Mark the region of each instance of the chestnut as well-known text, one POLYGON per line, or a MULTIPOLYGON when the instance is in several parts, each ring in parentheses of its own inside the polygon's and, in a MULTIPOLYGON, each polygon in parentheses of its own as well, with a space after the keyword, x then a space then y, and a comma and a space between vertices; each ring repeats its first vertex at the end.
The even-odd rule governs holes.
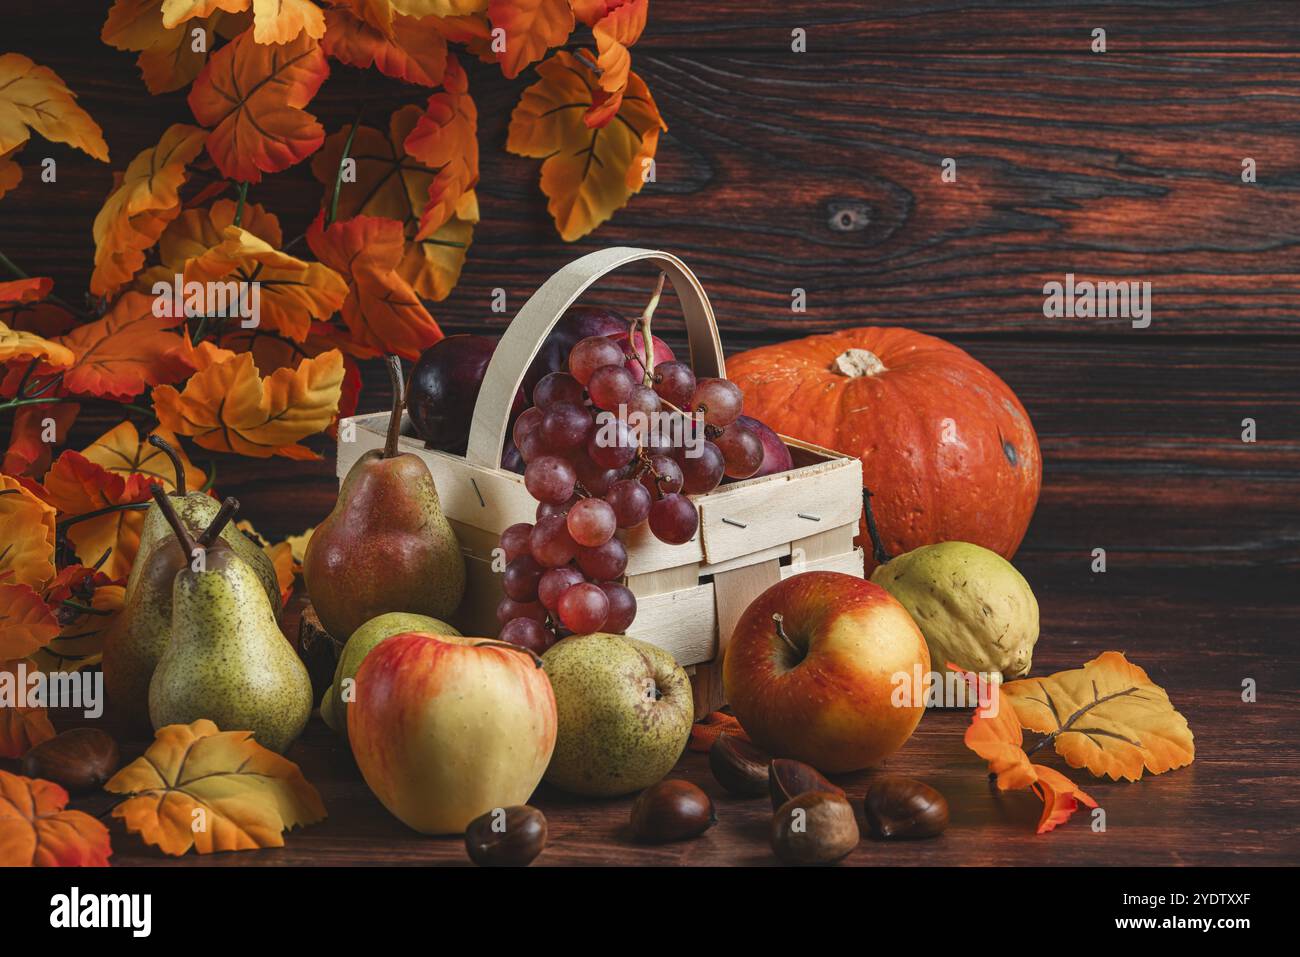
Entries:
POLYGON ((709 750, 709 766, 716 780, 729 792, 738 796, 752 797, 763 794, 768 788, 770 757, 750 742, 731 735, 720 735, 709 750))
POLYGON ((61 733, 32 748, 23 756, 21 764, 22 773, 29 777, 49 780, 63 787, 71 793, 85 792, 99 788, 109 779, 120 764, 120 753, 116 741, 104 731, 96 728, 76 728, 61 733))
POLYGON ((799 795, 786 802, 774 814, 771 825, 770 838, 772 849, 783 862, 791 864, 828 864, 842 859, 858 845, 860 836, 855 813, 847 798, 840 794, 812 791, 799 795))
POLYGON ((717 822, 713 804, 708 795, 695 784, 682 780, 665 780, 644 790, 634 803, 631 813, 632 838, 641 843, 666 843, 695 837, 717 822))
POLYGON ((949 820, 949 808, 946 800, 939 791, 919 780, 897 776, 886 776, 872 783, 864 801, 865 818, 872 833, 879 838, 927 838, 937 836, 946 828, 949 820))
POLYGON ((546 818, 540 810, 527 804, 503 808, 496 808, 471 821, 465 832, 465 845, 469 857, 479 866, 528 866, 546 847, 548 830, 546 818))
POLYGON ((810 791, 819 791, 844 796, 845 792, 828 780, 810 765, 791 759, 776 758, 771 761, 769 768, 769 788, 773 810, 777 809, 794 797, 810 791))

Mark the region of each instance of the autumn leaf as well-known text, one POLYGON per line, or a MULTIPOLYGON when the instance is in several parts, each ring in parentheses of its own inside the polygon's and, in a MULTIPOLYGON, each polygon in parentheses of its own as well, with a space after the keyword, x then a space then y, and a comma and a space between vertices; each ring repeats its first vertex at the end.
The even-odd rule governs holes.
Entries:
POLYGON ((488 16, 493 26, 504 31, 506 51, 499 56, 503 75, 510 79, 517 77, 527 66, 541 59, 549 48, 564 45, 575 27, 574 15, 568 0, 488 0, 488 16))
MULTIPOLYGON (((176 273, 183 276, 187 264, 224 242, 226 229, 233 226, 238 205, 233 199, 216 200, 209 208, 187 208, 164 231, 158 245, 160 264, 145 270, 137 277, 136 288, 151 293, 157 283, 173 284, 176 273)), ((283 243, 279 218, 256 203, 245 203, 240 228, 262 240, 271 247, 277 248, 283 243)))
POLYGON ((1041 678, 1022 679, 1008 683, 1003 688, 1022 726, 1046 735, 1070 767, 1084 767, 1095 775, 1134 781, 1140 778, 1145 770, 1158 774, 1190 764, 1194 757, 1193 735, 1184 717, 1173 706, 1166 692, 1151 681, 1145 671, 1118 652, 1106 652, 1080 668, 1041 678))
POLYGON ((31 132, 36 132, 47 140, 72 146, 103 162, 109 162, 109 153, 100 128, 75 102, 75 95, 54 72, 17 53, 0 54, 0 156, 9 154, 27 142, 31 132))
POLYGON ((992 685, 984 706, 976 709, 964 737, 965 745, 988 762, 990 773, 996 775, 999 790, 1013 790, 1028 787, 1036 780, 1029 759, 1023 748, 1023 732, 1012 708, 1004 706, 998 696, 998 686, 992 685))
POLYGON ((9 303, 23 303, 40 301, 50 294, 53 287, 53 280, 47 277, 35 277, 4 282, 0 282, 0 304, 9 303))
POLYGON ((65 524, 67 537, 83 564, 99 566, 110 578, 124 578, 129 572, 138 549, 144 511, 117 508, 117 506, 146 503, 151 499, 151 482, 146 476, 137 474, 127 477, 111 472, 76 450, 65 450, 55 461, 43 483, 51 503, 57 507, 65 524))
POLYGON ((251 4, 254 13, 254 40, 260 44, 283 44, 296 39, 304 30, 311 38, 320 39, 325 29, 322 10, 309 0, 162 0, 163 26, 170 28, 195 17, 206 17, 217 11, 238 13, 248 9, 251 4))
POLYGON ((259 44, 250 33, 242 34, 216 52, 195 81, 187 100, 199 124, 212 128, 206 147, 224 177, 252 183, 260 182, 262 174, 282 171, 311 155, 324 140, 324 131, 314 117, 302 109, 308 104, 329 74, 328 62, 317 41, 304 32, 288 44, 259 44))
MULTIPOLYGON (((50 722, 45 706, 20 705, 0 704, 0 758, 18 759, 31 748, 55 736, 55 731, 50 722)), ((0 681, 7 683, 10 687, 18 687, 37 667, 34 661, 25 659, 0 661, 0 681), (19 664, 24 666, 23 674, 19 674, 19 664)))
POLYGON ((430 96, 425 111, 403 143, 405 153, 427 167, 439 170, 428 186, 427 204, 421 213, 416 241, 428 238, 451 219, 462 196, 476 185, 479 175, 479 157, 477 139, 477 108, 468 93, 468 78, 455 57, 449 55, 443 81, 443 90, 430 96))
POLYGON ((18 150, 14 149, 8 153, 0 153, 0 198, 18 186, 22 178, 22 168, 11 158, 18 150))
POLYGON ((230 451, 260 459, 274 455, 297 459, 317 459, 321 456, 295 442, 326 428, 337 413, 344 373, 343 355, 335 349, 313 359, 304 359, 295 369, 283 368, 262 379, 249 353, 236 354, 204 342, 196 350, 200 367, 181 393, 169 386, 158 387, 152 394, 161 425, 177 433, 192 436, 200 446, 217 451, 230 451))
POLYGON ((0 588, 0 660, 26 658, 49 642, 59 633, 61 626, 39 593, 28 584, 2 584, 0 588))
POLYGON ((107 866, 112 852, 107 827, 85 812, 64 809, 70 797, 63 788, 49 781, 34 779, 0 771, 0 867, 35 866, 107 866))
MULTIPOLYGON (((153 312, 154 297, 129 290, 119 298, 110 311, 98 320, 74 328, 68 335, 59 337, 54 341, 74 352, 75 362, 63 375, 62 390, 63 394, 96 396, 126 402, 141 394, 146 387, 179 381, 193 370, 192 350, 187 339, 172 329, 181 319, 154 317, 153 312)), ((50 371, 43 363, 42 371, 50 371)))
MULTIPOLYGON (((472 190, 461 197, 450 221, 426 240, 414 241, 428 193, 439 170, 420 164, 403 152, 402 145, 423 114, 418 106, 401 107, 390 119, 388 136, 370 127, 357 127, 349 156, 356 160, 356 181, 342 183, 338 208, 338 219, 350 219, 357 215, 382 216, 402 222, 406 241, 402 260, 397 270, 421 297, 437 301, 445 298, 456 284, 479 216, 476 198, 472 190)), ((344 128, 331 135, 312 162, 313 173, 326 187, 326 205, 331 197, 349 128, 344 128)))
POLYGON ((323 227, 323 212, 313 222, 307 233, 307 240, 313 252, 321 261, 347 277, 348 291, 341 313, 353 342, 372 356, 388 353, 415 359, 428 347, 442 338, 441 330, 408 282, 396 271, 404 254, 403 226, 395 220, 379 217, 359 216, 323 227))
POLYGON ((8 446, 0 470, 14 476, 40 477, 48 470, 52 457, 54 443, 67 435, 80 410, 80 404, 68 402, 20 406, 15 412, 8 446))
POLYGON ((0 363, 40 359, 44 368, 51 370, 56 370, 69 367, 76 361, 76 357, 71 350, 60 344, 33 333, 12 329, 3 322, 0 322, 0 363))
POLYGON ((187 490, 200 490, 207 481, 207 474, 191 462, 173 433, 162 427, 142 436, 131 421, 125 420, 106 432, 82 451, 86 459, 127 480, 138 474, 161 485, 169 492, 176 489, 176 470, 166 453, 148 442, 148 437, 156 435, 173 447, 181 463, 187 490))
POLYGON ((629 0, 601 17, 592 28, 598 51, 597 64, 601 70, 597 84, 607 93, 614 94, 624 90, 629 79, 631 58, 628 48, 638 40, 645 27, 648 9, 648 0, 629 0))
POLYGON ((548 209, 562 238, 571 242, 585 236, 620 209, 644 186, 644 164, 655 156, 660 131, 666 129, 647 87, 635 73, 630 73, 618 112, 606 126, 590 129, 584 120, 582 110, 591 108, 601 92, 588 68, 567 51, 558 51, 536 69, 541 79, 525 91, 512 115, 506 149, 518 155, 542 158, 541 189, 548 198, 548 209))
POLYGON ((186 180, 186 169, 202 150, 208 134, 204 129, 184 124, 174 124, 165 132, 157 145, 138 154, 95 218, 92 231, 96 246, 95 268, 90 281, 92 294, 108 297, 132 279, 144 264, 144 254, 159 238, 154 228, 161 218, 165 225, 180 212, 179 190, 186 180))
POLYGON ((486 9, 488 0, 388 0, 392 8, 398 14, 420 18, 435 16, 440 18, 469 15, 482 12, 486 9))
POLYGON ((377 27, 341 8, 333 8, 325 12, 327 30, 320 43, 326 54, 357 68, 366 69, 373 65, 384 75, 410 83, 427 86, 436 86, 442 81, 447 61, 447 43, 435 20, 397 16, 392 18, 387 29, 377 27))
POLYGON ((246 289, 256 282, 260 300, 257 322, 260 326, 277 331, 297 341, 306 340, 313 319, 328 319, 342 305, 347 293, 347 286, 342 277, 321 263, 303 261, 279 251, 249 231, 236 226, 228 226, 223 230, 221 242, 186 264, 183 275, 186 284, 234 281, 246 289))
POLYGON ((63 568, 44 594, 45 602, 53 608, 61 626, 58 634, 31 656, 36 668, 46 673, 74 671, 101 663, 104 637, 117 618, 124 604, 125 587, 99 570, 81 565, 74 565, 63 568))
POLYGON ((215 45, 216 35, 232 38, 245 30, 251 21, 251 13, 237 14, 216 13, 204 19, 191 20, 170 29, 163 26, 162 0, 115 0, 101 30, 101 40, 115 49, 140 53, 136 61, 149 92, 155 95, 185 88, 199 75, 208 58, 208 50, 215 45), (200 31, 205 39, 202 44, 196 43, 195 31, 200 31))
POLYGON ((40 498, 11 475, 0 474, 0 584, 24 584, 36 589, 43 587, 55 574, 54 557, 56 523, 56 509, 40 498))
POLYGON ((182 855, 193 846, 199 853, 283 846, 283 830, 318 822, 325 818, 325 809, 315 788, 305 780, 297 765, 259 745, 247 730, 220 731, 210 720, 201 719, 189 724, 175 724, 160 728, 146 754, 118 772, 104 787, 110 792, 129 796, 112 811, 131 832, 170 855, 182 855), (197 819, 204 820, 206 827, 193 827, 197 819))
POLYGON ((1033 768, 1037 781, 1030 787, 1045 805, 1035 833, 1042 834, 1067 821, 1082 803, 1091 808, 1097 808, 1097 802, 1078 787, 1064 775, 1052 768, 1036 764, 1033 768))

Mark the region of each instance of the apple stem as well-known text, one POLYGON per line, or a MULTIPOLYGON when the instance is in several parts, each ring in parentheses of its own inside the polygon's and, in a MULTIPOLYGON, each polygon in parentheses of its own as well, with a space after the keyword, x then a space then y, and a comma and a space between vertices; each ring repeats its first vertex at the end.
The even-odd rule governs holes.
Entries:
POLYGON ((161 485, 154 484, 152 488, 152 494, 161 511, 174 533, 184 552, 187 563, 193 558, 197 544, 175 510, 161 485))
POLYGON ((227 497, 223 502, 218 512, 207 527, 201 534, 196 542, 197 547, 206 548, 214 541, 228 523, 240 509, 240 503, 233 497, 227 497))
POLYGON ((187 488, 185 469, 177 451, 172 445, 157 435, 151 435, 147 440, 149 444, 162 451, 170 460, 175 472, 174 492, 181 497, 186 496, 187 488))
POLYGON ((802 657, 802 653, 785 632, 783 625, 783 615, 780 613, 773 613, 772 617, 777 635, 790 649, 797 657, 802 657))
POLYGON ((471 647, 500 647, 529 655, 533 660, 535 667, 539 668, 543 667, 542 659, 532 650, 516 644, 509 642, 497 640, 484 640, 476 643, 471 647))
POLYGON ((392 390, 392 408, 382 458, 386 459, 394 457, 397 453, 401 427, 401 421, 404 404, 404 387, 400 356, 388 355, 386 359, 392 390))
POLYGON ((885 548, 874 517, 871 501, 873 494, 870 489, 864 487, 863 494, 864 507, 868 532, 871 540, 874 560, 881 566, 887 563, 893 558, 885 548))

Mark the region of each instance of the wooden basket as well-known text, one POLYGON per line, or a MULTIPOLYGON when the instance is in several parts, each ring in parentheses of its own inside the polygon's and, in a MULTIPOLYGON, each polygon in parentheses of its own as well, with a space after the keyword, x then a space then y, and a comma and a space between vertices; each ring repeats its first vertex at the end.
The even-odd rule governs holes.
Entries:
MULTIPOLYGON (((697 717, 722 705, 721 654, 742 611, 766 587, 796 572, 821 569, 863 576, 863 554, 853 545, 861 510, 861 464, 857 459, 784 437, 796 465, 791 471, 725 485, 706 495, 693 496, 700 513, 700 527, 692 541, 674 546, 655 540, 646 527, 620 532, 630 556, 624 581, 637 597, 638 609, 629 634, 669 650, 693 676, 697 717)), ((543 340, 566 310, 597 280, 623 265, 644 261, 668 274, 684 314, 693 370, 700 376, 725 376, 724 360, 713 311, 697 278, 678 258, 662 251, 615 247, 589 254, 560 269, 529 298, 503 335, 489 365, 472 419, 465 457, 426 448, 405 420, 399 447, 424 459, 434 477, 444 510, 457 533, 467 560, 467 594, 455 622, 468 634, 497 635, 495 607, 503 596, 500 573, 492 568, 492 557, 502 531, 513 523, 535 521, 536 501, 527 493, 522 476, 499 468, 512 400, 543 340)), ((336 468, 342 478, 362 453, 383 446, 389 413, 378 413, 343 420, 336 468)))

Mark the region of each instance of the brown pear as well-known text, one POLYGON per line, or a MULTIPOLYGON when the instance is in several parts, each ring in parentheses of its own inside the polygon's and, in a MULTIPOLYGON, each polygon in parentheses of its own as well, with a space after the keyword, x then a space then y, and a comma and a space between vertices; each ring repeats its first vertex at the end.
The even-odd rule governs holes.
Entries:
POLYGON ((359 626, 380 614, 406 612, 444 619, 457 609, 465 591, 465 566, 458 540, 442 510, 434 480, 423 460, 412 453, 397 453, 403 404, 403 385, 399 358, 388 357, 394 400, 385 447, 362 454, 343 480, 335 507, 310 537, 304 561, 304 580, 321 624, 337 641, 346 641, 359 626))

